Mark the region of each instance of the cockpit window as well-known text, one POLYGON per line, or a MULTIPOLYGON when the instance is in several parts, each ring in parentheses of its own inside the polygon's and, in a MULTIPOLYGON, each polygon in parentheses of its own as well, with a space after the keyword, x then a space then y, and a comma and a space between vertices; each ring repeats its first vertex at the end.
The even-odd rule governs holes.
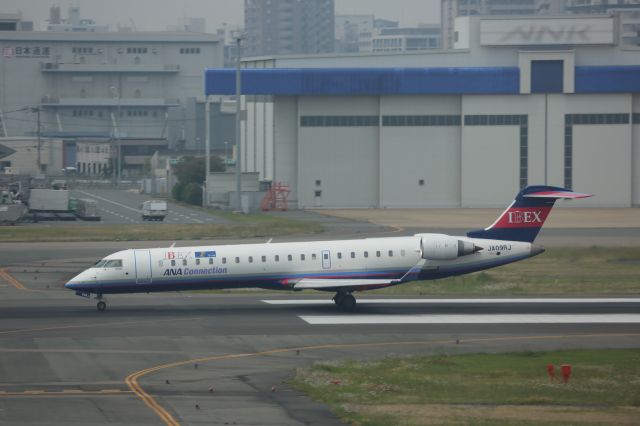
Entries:
POLYGON ((112 260, 107 260, 103 267, 107 268, 111 268, 122 267, 122 260, 118 259, 110 259, 112 260))
POLYGON ((103 259, 95 263, 93 267, 95 268, 99 268, 104 267, 104 266, 107 262, 107 260, 103 259))

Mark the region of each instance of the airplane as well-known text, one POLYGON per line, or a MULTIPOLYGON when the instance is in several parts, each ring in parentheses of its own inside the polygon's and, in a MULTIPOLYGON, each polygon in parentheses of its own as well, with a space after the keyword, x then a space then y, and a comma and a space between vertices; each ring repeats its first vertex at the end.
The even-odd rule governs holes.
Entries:
POLYGON ((310 289, 335 293, 333 300, 338 307, 344 310, 354 310, 356 302, 353 292, 383 288, 418 280, 432 280, 484 270, 529 258, 542 253, 545 249, 533 243, 557 199, 583 199, 592 196, 564 188, 538 185, 525 187, 493 224, 486 228, 469 232, 464 237, 433 233, 421 233, 409 236, 344 240, 179 247, 122 250, 109 255, 67 282, 64 287, 75 291, 77 295, 90 298, 95 294, 98 311, 106 310, 105 294, 140 293, 253 287, 276 290, 301 290, 310 289))

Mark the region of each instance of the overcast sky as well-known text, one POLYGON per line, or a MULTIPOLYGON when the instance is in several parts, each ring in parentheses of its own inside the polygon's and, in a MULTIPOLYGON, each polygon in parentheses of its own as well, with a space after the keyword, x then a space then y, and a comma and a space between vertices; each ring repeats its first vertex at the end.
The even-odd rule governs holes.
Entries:
MULTIPOLYGON (((60 4, 62 17, 66 19, 68 6, 72 3, 81 7, 81 17, 95 20, 97 24, 108 24, 115 30, 118 24, 131 27, 131 19, 138 30, 164 30, 170 25, 175 25, 179 17, 206 17, 208 31, 213 31, 225 24, 234 26, 243 24, 244 0, 76 0, 72 1, 38 0, 0 0, 0 13, 14 13, 21 9, 25 20, 33 20, 37 29, 43 29, 42 24, 48 17, 50 5, 60 4)), ((440 0, 336 0, 336 14, 373 14, 378 18, 399 20, 402 26, 414 26, 420 23, 439 23, 439 8, 440 0)))

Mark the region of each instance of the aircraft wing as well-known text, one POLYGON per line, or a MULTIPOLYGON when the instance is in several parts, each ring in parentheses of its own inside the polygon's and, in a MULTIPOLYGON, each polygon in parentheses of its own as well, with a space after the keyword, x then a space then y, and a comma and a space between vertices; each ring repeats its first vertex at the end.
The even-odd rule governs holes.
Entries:
POLYGON ((399 282, 395 279, 302 279, 294 285, 294 289, 309 289, 324 290, 333 288, 350 287, 352 288, 357 287, 382 286, 399 282))
POLYGON ((303 278, 294 285, 294 289, 308 289, 325 290, 335 288, 352 287, 350 288, 383 286, 402 283, 416 279, 425 263, 424 258, 409 270, 400 279, 336 279, 326 278, 322 279, 310 278, 303 278))

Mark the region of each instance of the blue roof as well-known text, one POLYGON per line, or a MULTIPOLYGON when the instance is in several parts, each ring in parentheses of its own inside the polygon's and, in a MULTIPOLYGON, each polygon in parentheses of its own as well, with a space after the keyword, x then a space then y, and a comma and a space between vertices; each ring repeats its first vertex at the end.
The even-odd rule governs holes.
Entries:
MULTIPOLYGON (((519 94, 519 69, 514 67, 454 68, 302 68, 242 69, 242 93, 249 95, 386 95, 403 94, 407 95, 426 94, 519 94)), ((207 69, 205 73, 205 94, 235 95, 235 69, 207 69)))
MULTIPOLYGON (((520 71, 518 67, 441 67, 437 68, 292 68, 242 69, 242 93, 248 95, 280 95, 285 96, 308 95, 414 95, 437 94, 519 94, 520 71)), ((640 93, 640 66, 581 66, 575 68, 575 93, 640 93)), ((235 95, 235 69, 206 69, 205 74, 205 95, 235 95)))
POLYGON ((575 68, 575 93, 640 93, 640 66, 582 66, 575 68))

